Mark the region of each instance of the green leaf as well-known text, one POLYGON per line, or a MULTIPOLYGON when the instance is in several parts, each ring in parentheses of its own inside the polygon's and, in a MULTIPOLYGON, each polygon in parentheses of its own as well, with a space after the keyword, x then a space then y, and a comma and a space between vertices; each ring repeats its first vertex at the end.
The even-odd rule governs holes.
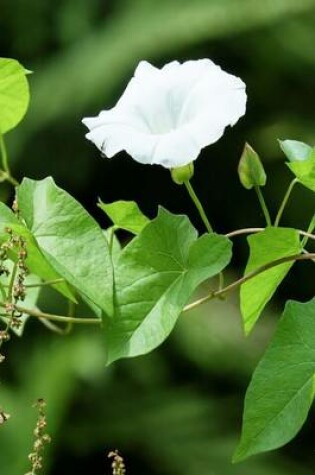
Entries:
POLYGON ((279 140, 280 146, 282 150, 286 156, 291 162, 308 160, 314 152, 314 148, 302 142, 293 140, 285 140, 283 141, 279 140))
POLYGON ((115 288, 116 292, 115 301, 116 309, 115 318, 108 320, 104 325, 108 356, 108 363, 123 357, 132 357, 149 352, 165 340, 173 328, 178 317, 194 291, 201 282, 217 274, 229 263, 231 256, 231 243, 227 238, 212 233, 204 235, 198 239, 196 231, 186 217, 173 215, 160 208, 158 217, 149 223, 138 236, 131 241, 121 252, 115 270, 115 288))
POLYGON ((287 303, 285 310, 272 341, 254 373, 246 395, 243 422, 242 437, 234 456, 234 462, 240 461, 254 454, 278 448, 292 439, 297 433, 305 421, 313 399, 313 385, 315 370, 315 298, 306 303, 302 303, 291 301, 287 303))
POLYGON ((298 161, 292 162, 287 164, 290 169, 294 174, 300 183, 311 190, 315 192, 315 152, 314 150, 310 157, 306 160, 302 161, 298 161))
POLYGON ((78 291, 104 310, 108 315, 112 315, 113 309, 113 272, 111 259, 107 241, 103 232, 96 222, 78 202, 65 191, 56 186, 52 178, 47 178, 40 181, 36 181, 29 179, 24 179, 18 190, 18 200, 21 215, 34 236, 43 254, 51 265, 78 291))
MULTIPOLYGON (((106 239, 111 250, 111 258, 114 269, 116 266, 117 260, 120 254, 122 248, 120 243, 117 237, 114 232, 114 226, 102 231, 106 239)), ((102 318, 103 312, 101 308, 93 303, 92 301, 85 296, 82 295, 83 299, 92 310, 97 317, 102 318)))
POLYGON ((315 147, 312 147, 302 142, 295 141, 291 140, 286 140, 284 141, 279 141, 281 148, 287 157, 291 161, 287 165, 296 177, 301 184, 315 192, 315 147))
POLYGON ((0 58, 0 133, 4 134, 18 125, 26 113, 29 103, 30 96, 28 82, 26 78, 27 71, 24 68, 18 61, 6 58, 0 58))
MULTIPOLYGON (((293 265, 294 261, 278 265, 260 274, 244 283, 241 287, 240 296, 240 303, 245 332, 247 334, 250 332, 264 308, 273 295, 279 285, 293 265)), ((245 270, 245 275, 256 270, 272 261, 283 257, 290 256, 300 253, 302 249, 297 231, 289 228, 266 228, 265 230, 254 235, 249 236, 248 241, 250 249, 250 255, 248 263, 245 270)))
POLYGON ((138 206, 136 202, 132 201, 117 201, 109 204, 103 203, 101 200, 98 205, 106 214, 112 221, 114 225, 118 228, 126 230, 136 235, 140 233, 145 226, 149 223, 149 219, 142 213, 138 206))
MULTIPOLYGON (((47 281, 57 279, 62 277, 49 262, 43 254, 31 232, 19 221, 11 210, 2 203, 0 201, 0 241, 2 242, 7 241, 9 236, 5 229, 7 228, 11 228, 15 234, 23 237, 26 241, 26 245, 28 253, 26 264, 31 273, 38 276, 47 281)), ((75 302, 74 295, 66 282, 62 283, 52 285, 53 287, 66 297, 75 302)), ((12 255, 14 259, 14 252, 12 255)))
POLYGON ((238 170, 239 177, 242 184, 246 189, 250 189, 256 186, 264 186, 266 183, 266 176, 265 171, 258 154, 255 151, 250 145, 246 143, 239 163, 238 170))

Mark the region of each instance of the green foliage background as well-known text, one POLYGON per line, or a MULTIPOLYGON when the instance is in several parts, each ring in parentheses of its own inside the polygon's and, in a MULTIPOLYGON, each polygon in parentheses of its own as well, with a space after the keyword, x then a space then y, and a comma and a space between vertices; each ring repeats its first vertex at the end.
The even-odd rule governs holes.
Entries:
MULTIPOLYGON (((236 172, 238 160, 245 140, 251 143, 263 159, 268 177, 265 195, 274 213, 291 177, 276 140, 290 138, 314 144, 315 0, 194 0, 88 0, 57 0, 53 3, 40 0, 0 0, 0 56, 14 57, 34 73, 30 79, 32 95, 30 112, 20 127, 7 136, 14 174, 19 178, 26 176, 38 179, 52 174, 58 184, 73 194, 104 226, 109 224, 95 204, 99 196, 105 203, 119 199, 136 200, 147 215, 155 216, 158 203, 175 212, 188 212, 194 224, 202 228, 183 190, 172 183, 166 170, 142 166, 123 155, 110 161, 101 159, 96 149, 84 139, 85 130, 80 121, 83 116, 93 115, 115 103, 139 60, 146 59, 159 66, 173 59, 209 57, 247 82, 248 114, 216 144, 204 151, 196 163, 194 182, 217 230, 223 233, 242 226, 263 225, 263 219, 252 193, 241 188, 236 172)), ((67 473, 110 473, 106 452, 116 447, 125 455, 129 474, 186 475, 283 475, 314 473, 313 415, 296 440, 277 453, 255 458, 237 466, 229 463, 239 433, 243 397, 251 374, 274 328, 274 323, 286 297, 304 300, 313 297, 314 283, 311 278, 311 263, 299 263, 292 276, 281 285, 276 303, 268 308, 253 334, 246 340, 242 334, 237 298, 213 303, 182 317, 173 335, 161 348, 150 355, 105 367, 102 337, 95 330, 75 331, 68 337, 54 336, 34 322, 29 325, 22 341, 16 338, 7 345, 8 361, 2 368, 0 402, 13 415, 9 423, 0 429, 0 468, 5 475, 19 475, 27 470, 27 454, 31 449, 35 411, 30 407, 36 398, 44 396, 48 404, 49 431, 53 438, 44 472, 51 475, 67 473)), ((298 187, 287 210, 283 224, 305 228, 314 210, 314 199, 311 192, 298 187)), ((235 273, 240 273, 247 255, 246 245, 236 240, 235 273)), ((46 293, 41 295, 41 305, 61 311, 63 305, 58 295, 46 293)), ((10 191, 1 185, 2 199, 9 198, 10 191)))

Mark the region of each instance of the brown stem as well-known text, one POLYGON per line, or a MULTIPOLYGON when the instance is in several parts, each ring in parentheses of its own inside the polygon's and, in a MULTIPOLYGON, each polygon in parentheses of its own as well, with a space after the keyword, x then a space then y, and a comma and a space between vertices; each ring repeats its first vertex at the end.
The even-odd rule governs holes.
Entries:
POLYGON ((224 295, 228 292, 240 286, 247 281, 268 270, 274 267, 282 264, 287 262, 301 260, 313 260, 315 257, 315 253, 309 253, 307 254, 298 254, 290 256, 283 257, 268 263, 251 272, 220 290, 211 292, 210 294, 184 307, 183 312, 185 312, 195 308, 196 307, 213 299, 214 298, 218 298, 224 295))
MULTIPOLYGON (((244 229, 239 229, 225 234, 225 237, 229 238, 234 237, 239 235, 256 233, 264 231, 267 228, 242 228, 244 229)), ((297 232, 301 235, 309 238, 310 239, 315 240, 315 235, 305 231, 301 230, 297 230, 297 232)))

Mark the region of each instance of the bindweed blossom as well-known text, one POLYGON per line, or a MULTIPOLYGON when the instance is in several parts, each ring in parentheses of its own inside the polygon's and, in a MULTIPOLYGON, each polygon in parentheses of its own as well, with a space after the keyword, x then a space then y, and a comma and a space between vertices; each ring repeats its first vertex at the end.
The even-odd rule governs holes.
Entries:
POLYGON ((158 164, 168 168, 175 168, 183 166, 195 160, 203 148, 219 140, 227 126, 232 126, 245 114, 247 97, 244 82, 239 78, 227 73, 209 59, 182 62, 174 61, 159 69, 144 61, 140 62, 120 99, 112 109, 101 111, 97 117, 86 118, 82 121, 89 129, 86 137, 95 144, 104 155, 110 158, 124 150, 135 160, 144 164, 158 164))

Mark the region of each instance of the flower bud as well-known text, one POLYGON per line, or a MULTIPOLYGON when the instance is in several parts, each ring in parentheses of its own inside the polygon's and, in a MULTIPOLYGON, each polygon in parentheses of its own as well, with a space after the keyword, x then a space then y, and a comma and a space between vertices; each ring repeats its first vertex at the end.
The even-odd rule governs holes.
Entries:
POLYGON ((258 155, 255 151, 250 145, 246 143, 240 160, 238 168, 238 172, 241 183, 246 189, 250 189, 255 186, 264 186, 266 182, 266 176, 264 168, 258 155))
POLYGON ((194 173, 194 166, 192 161, 188 164, 180 167, 172 168, 171 171, 171 175, 173 180, 176 184, 181 185, 185 182, 191 179, 194 173))

